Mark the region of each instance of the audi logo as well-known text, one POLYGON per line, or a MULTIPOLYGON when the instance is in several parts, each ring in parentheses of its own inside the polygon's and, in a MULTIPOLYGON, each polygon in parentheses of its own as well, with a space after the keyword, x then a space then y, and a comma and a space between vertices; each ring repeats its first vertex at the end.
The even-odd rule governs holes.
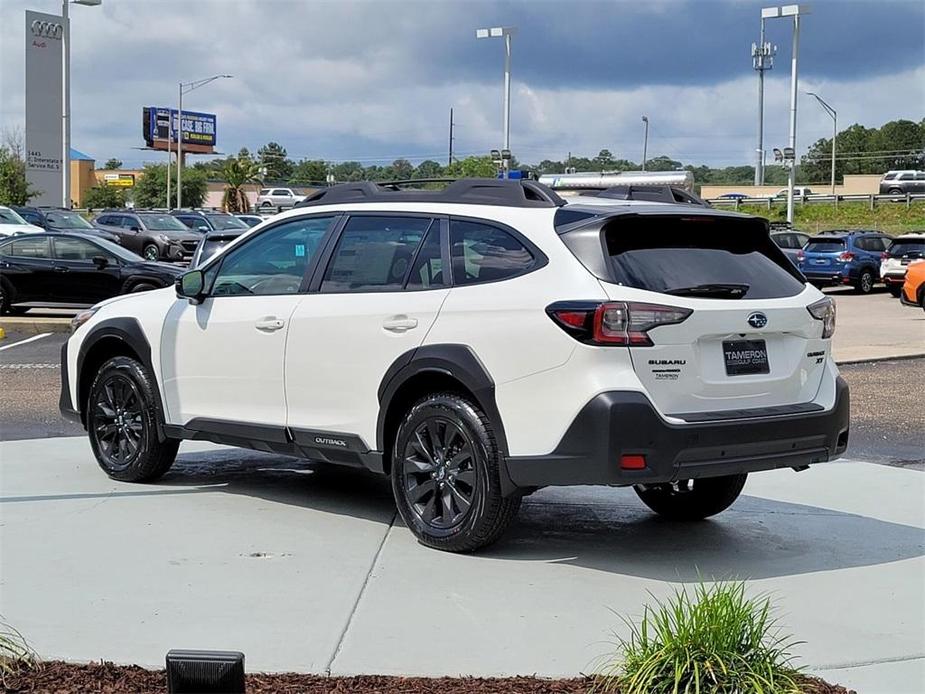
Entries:
POLYGON ((31 23, 31 30, 34 36, 39 37, 61 40, 63 35, 63 25, 56 23, 36 20, 31 23))

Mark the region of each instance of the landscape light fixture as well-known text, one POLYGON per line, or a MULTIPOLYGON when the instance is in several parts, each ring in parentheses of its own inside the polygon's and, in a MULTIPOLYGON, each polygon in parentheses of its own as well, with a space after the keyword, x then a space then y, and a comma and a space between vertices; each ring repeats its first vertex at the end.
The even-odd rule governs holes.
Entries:
MULTIPOLYGON (((476 39, 503 38, 505 43, 504 82, 503 105, 503 150, 510 150, 510 112, 511 70, 511 38, 517 31, 516 27, 492 27, 476 29, 476 39)), ((509 159, 502 164, 503 172, 503 178, 509 178, 509 159)))
POLYGON ((245 685, 244 654, 240 652, 224 651, 170 650, 166 656, 166 667, 168 694, 218 694, 245 694, 245 685))
MULTIPOLYGON (((64 28, 62 35, 62 99, 63 103, 62 124, 62 205, 65 209, 71 209, 70 184, 70 36, 68 5, 68 0, 62 0, 62 24, 64 28)), ((103 0, 72 0, 73 4, 88 6, 100 6, 103 0)))
POLYGON ((834 197, 836 193, 836 148, 837 126, 837 112, 817 94, 813 92, 805 92, 806 94, 815 98, 820 105, 833 120, 833 134, 831 146, 831 192, 834 197))
MULTIPOLYGON (((179 89, 177 132, 177 208, 182 208, 182 184, 181 180, 182 174, 182 127, 183 95, 219 79, 229 79, 234 77, 232 75, 224 74, 219 74, 211 77, 186 83, 180 82, 179 89)), ((169 132, 170 126, 168 126, 168 142, 169 140, 169 132)), ((168 180, 169 178, 169 167, 168 169, 168 180)), ((170 207, 168 198, 168 209, 170 207)))

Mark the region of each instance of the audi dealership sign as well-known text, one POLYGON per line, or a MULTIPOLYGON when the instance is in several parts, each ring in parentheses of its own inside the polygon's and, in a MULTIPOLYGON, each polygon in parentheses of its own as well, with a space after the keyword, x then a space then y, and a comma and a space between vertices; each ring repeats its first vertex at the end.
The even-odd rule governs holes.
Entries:
POLYGON ((63 41, 67 27, 63 17, 27 10, 25 14, 25 60, 26 72, 25 95, 25 115, 26 175, 30 186, 39 193, 30 204, 47 205, 61 205, 63 180, 62 159, 63 140, 62 117, 63 110, 62 87, 62 69, 63 41))

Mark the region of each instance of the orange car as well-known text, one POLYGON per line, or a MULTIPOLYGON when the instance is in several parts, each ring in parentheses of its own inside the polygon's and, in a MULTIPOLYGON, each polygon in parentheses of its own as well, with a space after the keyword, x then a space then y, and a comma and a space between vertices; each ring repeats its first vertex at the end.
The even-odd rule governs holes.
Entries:
POLYGON ((900 297, 902 303, 905 305, 925 308, 925 259, 909 265, 900 297))

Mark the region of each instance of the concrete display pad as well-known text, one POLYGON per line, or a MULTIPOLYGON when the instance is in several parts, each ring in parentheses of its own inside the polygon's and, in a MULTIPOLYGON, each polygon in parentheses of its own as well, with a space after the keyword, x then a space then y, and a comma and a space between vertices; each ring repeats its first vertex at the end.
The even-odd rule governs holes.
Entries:
POLYGON ((543 490, 526 499, 518 520, 501 543, 476 555, 450 555, 421 547, 397 519, 387 482, 368 473, 204 444, 184 444, 176 466, 158 485, 133 485, 110 481, 98 468, 83 437, 0 443, 0 615, 24 634, 43 657, 83 661, 101 659, 157 667, 171 647, 244 650, 249 670, 420 675, 574 675, 591 670, 625 628, 619 616, 638 618, 646 601, 702 579, 745 578, 752 594, 768 593, 777 601, 782 626, 805 643, 796 650, 805 669, 864 692, 918 692, 925 686, 925 475, 918 471, 841 461, 797 473, 787 470, 753 475, 736 505, 711 521, 684 525, 656 519, 628 489, 576 488, 543 490))

